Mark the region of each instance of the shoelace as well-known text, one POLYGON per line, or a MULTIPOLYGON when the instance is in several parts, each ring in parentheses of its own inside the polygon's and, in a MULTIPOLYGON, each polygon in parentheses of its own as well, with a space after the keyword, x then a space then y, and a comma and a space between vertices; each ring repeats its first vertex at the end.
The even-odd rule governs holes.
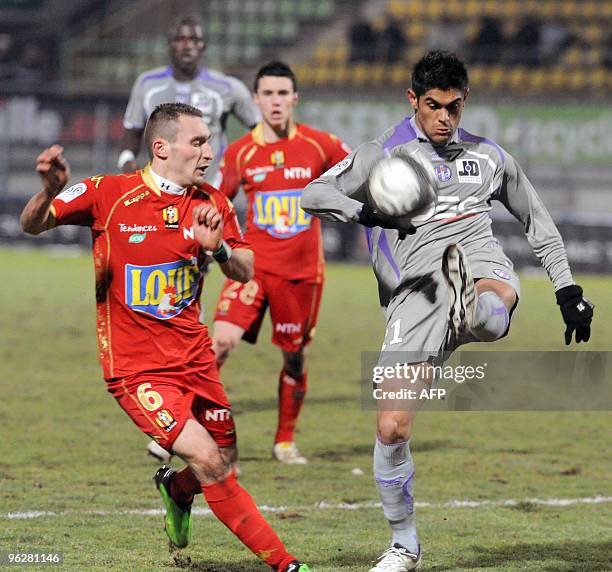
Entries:
POLYGON ((394 547, 390 547, 380 556, 378 564, 391 565, 400 564, 404 563, 406 557, 414 558, 416 556, 406 551, 404 552, 394 547))

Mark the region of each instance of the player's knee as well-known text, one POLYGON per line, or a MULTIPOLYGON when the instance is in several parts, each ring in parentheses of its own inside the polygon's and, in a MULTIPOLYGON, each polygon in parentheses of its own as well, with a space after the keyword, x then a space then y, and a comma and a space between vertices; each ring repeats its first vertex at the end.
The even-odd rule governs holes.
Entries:
POLYGON ((304 371, 305 361, 305 357, 303 352, 285 352, 284 355, 284 367, 285 371, 289 376, 297 378, 303 375, 304 371))
POLYGON ((195 454, 189 459, 189 464, 201 481, 207 484, 223 480, 231 469, 230 463, 217 451, 210 453, 203 452, 195 454))
POLYGON ((405 441, 410 438, 412 423, 412 419, 408 416, 397 416, 389 415, 387 416, 383 416, 379 419, 377 428, 378 432, 378 437, 381 442, 385 444, 391 444, 405 441))

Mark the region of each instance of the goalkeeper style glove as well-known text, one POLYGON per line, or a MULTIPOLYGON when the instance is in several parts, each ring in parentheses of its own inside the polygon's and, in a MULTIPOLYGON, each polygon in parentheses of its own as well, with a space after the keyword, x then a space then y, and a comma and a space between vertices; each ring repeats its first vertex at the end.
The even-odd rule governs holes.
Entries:
POLYGON ((561 311, 563 319, 566 325, 565 338, 566 346, 571 343, 573 333, 576 333, 575 337, 577 344, 582 341, 587 342, 590 337, 594 306, 590 301, 583 297, 583 291, 581 287, 577 285, 571 285, 556 291, 556 299, 561 311))
POLYGON ((408 233, 410 236, 416 232, 416 228, 411 224, 404 223, 400 224, 398 220, 392 217, 386 216, 379 213, 368 204, 364 203, 358 214, 358 223, 368 228, 379 227, 389 229, 395 229, 399 231, 399 237, 402 241, 408 233))

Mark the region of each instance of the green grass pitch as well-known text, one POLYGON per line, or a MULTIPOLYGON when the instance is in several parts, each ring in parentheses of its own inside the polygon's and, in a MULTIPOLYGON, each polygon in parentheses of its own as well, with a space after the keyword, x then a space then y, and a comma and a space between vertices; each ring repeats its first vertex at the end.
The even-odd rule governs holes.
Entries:
MULTIPOLYGON (((162 506, 151 479, 155 466, 143 451, 147 441, 106 392, 96 358, 92 261, 88 255, 67 257, 40 251, 0 249, 2 277, 0 284, 0 374, 3 434, 0 458, 0 551, 63 551, 63 570, 170 570, 179 568, 207 572, 254 572, 267 570, 221 525, 207 514, 195 515, 193 544, 174 557, 168 552, 161 515, 142 513, 162 506), (34 518, 8 518, 31 510, 52 513, 34 518)), ((554 506, 523 502, 508 507, 498 504, 507 499, 573 499, 611 495, 610 412, 540 412, 520 413, 436 412, 418 417, 412 444, 416 465, 415 501, 432 505, 417 508, 419 529, 424 551, 424 570, 434 572, 459 570, 590 571, 612 570, 611 503, 554 506), (491 501, 471 508, 442 506, 452 500, 491 501)), ((271 345, 269 324, 254 347, 242 345, 223 370, 223 378, 235 408, 243 470, 241 481, 259 505, 285 508, 266 514, 289 548, 319 572, 365 571, 390 539, 381 510, 367 505, 378 501, 370 469, 375 413, 360 408, 360 352, 379 348, 384 323, 377 305, 374 278, 367 266, 330 265, 317 335, 310 353, 310 391, 300 424, 298 444, 311 461, 307 466, 287 467, 269 461, 276 416, 276 384, 280 362, 279 351, 271 345), (339 503, 360 503, 357 510, 341 510, 339 503)), ((497 343, 496 349, 563 349, 563 324, 547 279, 523 276, 523 297, 509 337, 497 343)), ((583 276, 578 279, 597 306, 592 338, 586 349, 609 350, 612 346, 611 278, 583 276)), ((220 288, 221 277, 216 269, 207 280, 206 304, 210 314, 220 288)))

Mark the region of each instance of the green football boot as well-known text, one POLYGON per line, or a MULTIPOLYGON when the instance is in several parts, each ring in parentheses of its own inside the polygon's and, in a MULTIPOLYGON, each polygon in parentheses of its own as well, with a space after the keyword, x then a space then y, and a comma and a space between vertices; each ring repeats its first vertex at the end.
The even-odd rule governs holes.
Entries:
POLYGON ((288 565, 283 571, 284 572, 310 572, 310 568, 305 564, 301 563, 300 562, 296 560, 288 565))
POLYGON ((170 467, 164 465, 158 469, 153 478, 157 488, 159 491, 166 509, 165 520, 165 531, 171 543, 178 548, 183 548, 187 546, 191 539, 191 503, 186 509, 180 508, 170 495, 170 483, 176 471, 170 467))

